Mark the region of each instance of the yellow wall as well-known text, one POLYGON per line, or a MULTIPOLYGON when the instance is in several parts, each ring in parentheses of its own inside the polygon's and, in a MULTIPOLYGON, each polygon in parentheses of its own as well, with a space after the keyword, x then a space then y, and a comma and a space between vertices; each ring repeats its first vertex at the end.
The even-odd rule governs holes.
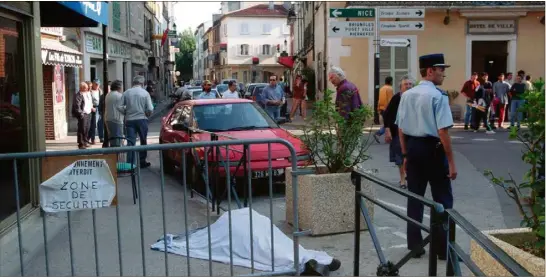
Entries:
MULTIPOLYGON (((445 16, 445 11, 432 11, 426 10, 424 31, 400 32, 381 32, 380 35, 412 35, 417 36, 417 43, 412 43, 412 47, 417 47, 417 58, 422 55, 436 53, 444 53, 447 63, 452 66, 446 71, 446 79, 441 87, 445 90, 460 90, 464 81, 468 79, 466 71, 466 30, 467 18, 459 16, 459 14, 452 14, 448 25, 442 24, 445 16)), ((518 30, 516 65, 517 70, 523 69, 535 78, 544 77, 545 73, 545 42, 544 25, 539 23, 538 17, 544 16, 544 12, 529 12, 527 16, 519 19, 518 30)), ((342 46, 350 46, 350 56, 340 58, 340 67, 345 71, 347 79, 354 83, 359 89, 363 103, 374 104, 368 103, 369 75, 374 73, 369 70, 371 62, 373 70, 373 59, 369 61, 369 51, 375 51, 369 48, 369 39, 361 38, 342 38, 342 46)), ((414 78, 419 79, 418 65, 409 64, 414 71, 414 78)), ((371 21, 363 19, 351 19, 351 21, 371 21)), ((457 103, 464 105, 463 99, 457 99, 457 103)), ((329 43, 329 52, 336 51, 329 43)), ((331 2, 332 7, 336 4, 342 2, 331 2)), ((387 21, 386 18, 380 21, 387 21)))
POLYGON ((543 12, 534 12, 532 13, 528 13, 527 17, 521 18, 519 20, 517 46, 517 53, 516 66, 517 70, 523 69, 535 79, 541 77, 545 78, 545 26, 540 23, 538 18, 546 14, 543 12))

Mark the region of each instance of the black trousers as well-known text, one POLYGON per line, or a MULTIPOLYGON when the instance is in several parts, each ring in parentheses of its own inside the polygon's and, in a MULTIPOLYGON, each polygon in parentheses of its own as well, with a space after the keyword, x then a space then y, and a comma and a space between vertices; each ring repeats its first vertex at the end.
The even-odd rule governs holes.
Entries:
MULTIPOLYGON (((439 139, 434 137, 415 137, 407 136, 407 180, 408 190, 423 197, 430 182, 432 197, 434 201, 442 204, 446 210, 453 208, 453 199, 451 181, 448 176, 449 171, 448 162, 444 151, 439 139)), ((422 243, 423 239, 420 228, 410 223, 407 223, 407 241, 408 249, 413 249, 417 247, 422 243)), ((422 223, 423 218, 424 206, 420 201, 408 198, 407 207, 407 216, 422 223)), ((437 255, 445 257, 447 253, 447 231, 438 226, 439 231, 439 235, 436 239, 439 247, 437 255)))
POLYGON ((90 122, 88 134, 88 141, 92 142, 95 141, 96 132, 97 124, 97 112, 92 112, 90 115, 90 122))
POLYGON ((90 128, 91 119, 91 115, 89 114, 83 114, 81 118, 78 118, 78 119, 77 142, 80 147, 85 145, 87 141, 88 137, 88 133, 90 128))

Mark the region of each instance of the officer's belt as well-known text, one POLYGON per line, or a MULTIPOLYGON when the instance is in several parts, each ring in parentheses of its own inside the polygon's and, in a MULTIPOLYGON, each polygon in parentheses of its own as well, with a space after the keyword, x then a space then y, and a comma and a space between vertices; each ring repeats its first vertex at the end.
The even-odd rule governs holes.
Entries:
POLYGON ((431 143, 437 143, 441 142, 439 138, 432 136, 420 137, 405 135, 406 136, 408 140, 416 140, 431 143))

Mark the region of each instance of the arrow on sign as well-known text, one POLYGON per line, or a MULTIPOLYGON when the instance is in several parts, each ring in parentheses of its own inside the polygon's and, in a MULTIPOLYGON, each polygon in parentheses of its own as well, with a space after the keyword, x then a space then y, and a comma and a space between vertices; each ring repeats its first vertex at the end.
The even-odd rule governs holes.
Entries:
POLYGON ((333 32, 336 33, 337 33, 337 31, 341 30, 337 27, 335 25, 332 29, 333 32))
POLYGON ((416 13, 416 15, 421 16, 422 16, 423 13, 422 10, 418 10, 416 13))
POLYGON ((336 9, 333 11, 332 10, 332 15, 336 18, 341 15, 342 15, 342 12, 336 9))
POLYGON ((420 29, 423 27, 422 23, 419 22, 417 25, 414 26, 420 29))

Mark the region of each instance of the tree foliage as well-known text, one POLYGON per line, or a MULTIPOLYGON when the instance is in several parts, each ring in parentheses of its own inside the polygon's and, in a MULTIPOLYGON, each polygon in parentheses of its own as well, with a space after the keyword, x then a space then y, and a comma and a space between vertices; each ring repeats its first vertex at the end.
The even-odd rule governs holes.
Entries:
POLYGON ((196 39, 190 27, 179 34, 180 39, 178 43, 179 52, 175 54, 175 58, 176 70, 180 72, 180 79, 185 80, 191 80, 193 73, 193 53, 196 48, 196 39))
POLYGON ((361 108, 350 113, 351 120, 347 120, 339 114, 333 102, 333 96, 335 93, 331 90, 326 90, 324 94, 324 99, 318 100, 314 103, 313 115, 304 129, 302 140, 309 151, 313 162, 316 168, 322 165, 326 167, 329 173, 342 173, 349 172, 358 164, 368 159, 367 150, 369 146, 369 136, 365 139, 363 134, 365 122, 372 117, 372 109, 364 104, 361 108))
POLYGON ((545 231, 545 160, 545 101, 544 80, 541 79, 533 83, 535 89, 530 91, 526 91, 524 95, 525 103, 520 109, 520 111, 526 113, 527 117, 524 121, 528 128, 527 130, 518 130, 514 126, 510 132, 510 137, 523 143, 525 148, 522 155, 522 160, 529 165, 529 169, 526 173, 523 182, 517 182, 509 173, 509 179, 495 176, 491 171, 486 171, 485 175, 489 177, 493 184, 497 185, 503 188, 510 198, 514 200, 523 219, 521 225, 531 228, 536 236, 536 242, 529 242, 530 245, 524 247, 530 250, 532 254, 544 257, 545 231), (524 207, 523 199, 530 205, 528 209, 524 207), (524 195, 523 190, 531 191, 529 196, 524 195))

